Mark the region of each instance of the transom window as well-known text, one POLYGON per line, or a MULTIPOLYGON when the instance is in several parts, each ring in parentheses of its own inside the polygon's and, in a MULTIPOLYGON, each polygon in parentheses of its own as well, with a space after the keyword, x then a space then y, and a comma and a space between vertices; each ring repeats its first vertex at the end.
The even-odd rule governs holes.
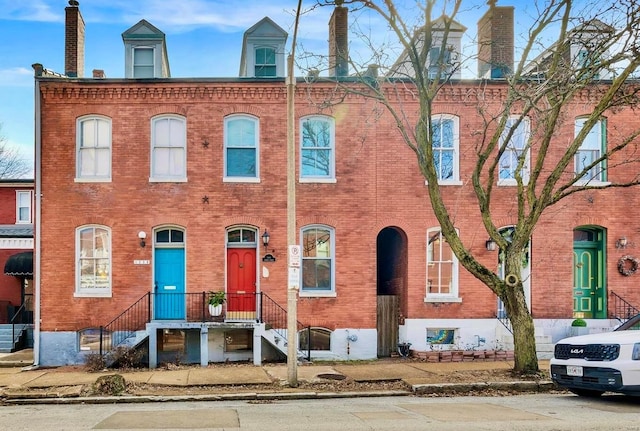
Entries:
POLYGON ((324 116, 312 116, 301 119, 301 174, 302 178, 313 179, 333 179, 335 176, 335 142, 334 119, 324 116))
POLYGON ((302 284, 301 291, 309 293, 329 293, 335 291, 334 280, 334 248, 333 239, 334 233, 333 229, 325 226, 310 226, 302 229, 302 239, 301 243, 302 251, 302 284))
POLYGON ((183 117, 175 116, 163 116, 152 119, 152 180, 157 181, 186 181, 186 121, 183 117))
POLYGON ((427 297, 438 298, 447 297, 454 298, 458 296, 457 275, 457 260, 450 247, 439 228, 435 228, 427 230, 427 297))
POLYGON ((523 118, 520 122, 520 117, 512 117, 507 120, 499 142, 500 148, 505 147, 499 161, 499 184, 504 185, 516 185, 516 175, 520 166, 519 173, 524 183, 527 183, 529 178, 529 150, 528 146, 529 134, 529 119, 523 118), (506 139, 508 141, 505 146, 506 139))
POLYGON ((17 191, 16 196, 16 223, 31 223, 32 221, 31 215, 32 199, 33 194, 32 191, 17 191))
POLYGON ((91 116, 78 119, 77 128, 77 160, 76 175, 79 180, 99 180, 106 181, 110 180, 111 174, 111 120, 106 117, 91 116))
POLYGON ((256 231, 252 229, 248 228, 239 228, 228 231, 227 236, 227 244, 239 244, 256 245, 256 231))
POLYGON ((275 48, 271 47, 259 47, 255 49, 255 77, 276 77, 276 52, 275 48))
POLYGON ((76 271, 77 275, 76 282, 76 294, 81 295, 94 295, 103 296, 111 294, 111 246, 110 229, 103 226, 84 226, 76 230, 76 242, 77 264, 76 271))
POLYGON ((133 78, 154 78, 154 49, 149 47, 138 47, 133 49, 133 78))
POLYGON ((443 183, 457 181, 459 180, 459 163, 458 159, 459 143, 459 121, 458 117, 449 115, 439 115, 432 118, 432 145, 434 162, 439 182, 443 183))
MULTIPOLYGON (((590 130, 586 136, 575 156, 575 174, 579 177, 581 182, 598 181, 606 181, 606 160, 597 161, 606 149, 606 120, 598 120, 590 130)), ((587 119, 580 118, 575 120, 575 136, 577 137, 583 128, 587 119)))
POLYGON ((256 118, 244 115, 235 115, 225 119, 225 178, 237 178, 254 179, 258 177, 258 161, 259 153, 258 148, 259 124, 256 118))
POLYGON ((184 231, 179 229, 173 228, 169 228, 156 231, 155 235, 155 239, 156 245, 163 245, 180 244, 180 245, 184 244, 184 231))

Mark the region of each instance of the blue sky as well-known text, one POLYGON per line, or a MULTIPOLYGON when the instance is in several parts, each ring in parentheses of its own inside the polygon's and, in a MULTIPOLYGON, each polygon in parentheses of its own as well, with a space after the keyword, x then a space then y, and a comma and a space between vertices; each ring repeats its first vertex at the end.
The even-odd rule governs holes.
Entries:
MULTIPOLYGON (((245 0, 241 2, 225 0, 80 0, 80 9, 86 24, 85 57, 85 77, 90 77, 93 69, 104 69, 107 78, 120 78, 124 76, 124 46, 120 34, 144 18, 165 33, 172 77, 233 77, 238 75, 243 32, 267 15, 289 33, 289 46, 293 35, 294 12, 297 0, 245 0)), ((64 73, 64 15, 68 0, 0 0, 0 68, 0 136, 6 139, 10 146, 17 147, 22 155, 29 160, 33 159, 34 88, 32 63, 42 63, 45 68, 64 73)), ((301 17, 297 52, 305 50, 323 55, 327 53, 328 23, 332 7, 315 8, 301 17)), ((469 37, 473 38, 479 17, 486 11, 486 0, 466 0, 458 20, 468 28, 469 37)), ((383 41, 386 34, 386 28, 374 15, 350 14, 350 23, 356 23, 362 28, 372 28, 371 37, 383 41)), ((532 8, 528 0, 501 0, 498 5, 516 6, 516 22, 532 8)), ((395 3, 401 4, 409 15, 419 15, 415 0, 400 0, 395 3)), ((351 53, 358 48, 358 38, 350 34, 351 53)), ((302 3, 305 10, 315 2, 309 0, 302 3)))

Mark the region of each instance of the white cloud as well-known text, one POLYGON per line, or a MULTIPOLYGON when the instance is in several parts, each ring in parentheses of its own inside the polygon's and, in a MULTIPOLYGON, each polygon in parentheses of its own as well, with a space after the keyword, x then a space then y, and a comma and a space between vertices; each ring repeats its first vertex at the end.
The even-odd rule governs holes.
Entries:
POLYGON ((34 78, 34 73, 32 69, 28 69, 23 67, 15 67, 11 68, 5 69, 0 69, 0 87, 6 86, 7 87, 33 87, 34 83, 33 76, 34 78))
POLYGON ((63 21, 64 15, 64 9, 59 7, 59 1, 43 0, 15 1, 16 0, 0 0, 0 18, 7 20, 27 21, 48 22, 59 22, 63 21))

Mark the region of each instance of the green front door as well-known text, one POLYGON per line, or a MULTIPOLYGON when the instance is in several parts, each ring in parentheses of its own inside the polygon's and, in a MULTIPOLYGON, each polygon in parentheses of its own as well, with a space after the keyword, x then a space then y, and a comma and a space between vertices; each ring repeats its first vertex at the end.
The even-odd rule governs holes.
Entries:
POLYGON ((604 263, 602 245, 603 232, 595 229, 577 229, 574 233, 574 255, 573 318, 606 318, 606 293, 603 263, 604 263))

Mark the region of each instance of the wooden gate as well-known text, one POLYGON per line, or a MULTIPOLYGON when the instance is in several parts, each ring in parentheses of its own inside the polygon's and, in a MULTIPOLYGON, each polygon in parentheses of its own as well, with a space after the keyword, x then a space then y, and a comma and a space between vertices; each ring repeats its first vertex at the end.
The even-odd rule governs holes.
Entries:
POLYGON ((388 357, 397 350, 398 338, 398 328, 399 324, 398 320, 399 312, 399 297, 395 295, 377 295, 377 332, 378 336, 377 345, 377 357, 388 357))

